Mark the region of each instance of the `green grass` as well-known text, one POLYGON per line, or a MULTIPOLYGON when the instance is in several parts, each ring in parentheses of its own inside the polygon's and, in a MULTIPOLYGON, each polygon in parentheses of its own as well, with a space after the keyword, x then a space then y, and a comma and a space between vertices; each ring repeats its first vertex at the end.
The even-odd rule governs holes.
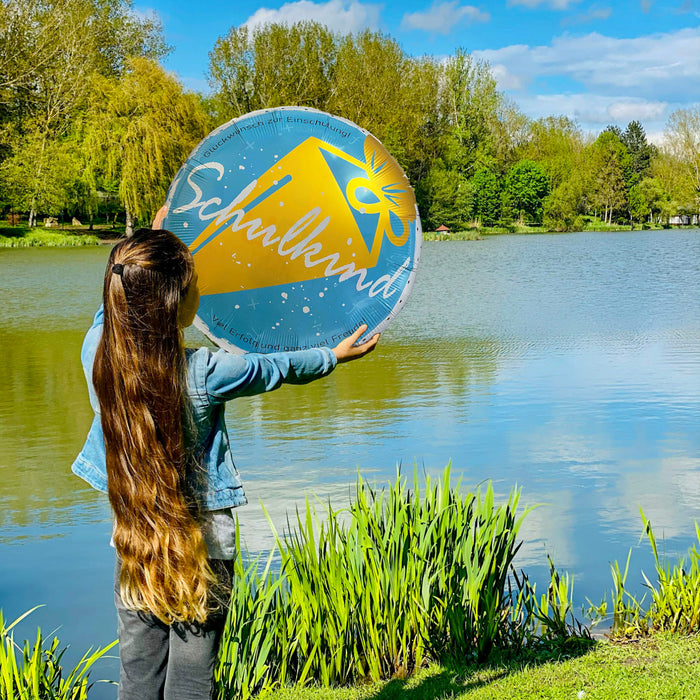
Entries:
MULTIPOLYGON (((461 241, 473 241, 482 240, 486 237, 491 236, 509 234, 527 234, 562 233, 540 225, 532 225, 514 223, 491 226, 476 225, 463 230, 451 232, 447 234, 430 231, 423 231, 423 240, 436 241, 456 240, 461 241)), ((637 230, 660 230, 670 228, 659 224, 611 224, 603 223, 599 218, 585 215, 582 219, 582 225, 576 231, 605 232, 615 232, 637 230)), ((683 228, 698 228, 690 226, 673 226, 672 229, 683 228)))
POLYGON ((25 224, 12 225, 0 220, 0 247, 36 247, 40 246, 53 247, 67 247, 91 245, 99 245, 102 241, 112 242, 123 237, 125 233, 125 225, 96 224, 91 231, 88 225, 77 226, 67 225, 48 228, 41 226, 30 228, 25 224))
POLYGON ((534 699, 571 700, 686 700, 700 697, 700 640, 697 636, 660 635, 623 645, 606 641, 568 649, 555 646, 482 665, 470 664, 432 665, 406 680, 395 679, 380 683, 338 689, 302 688, 280 689, 264 696, 274 700, 390 700, 394 698, 408 700, 526 700, 534 699))
POLYGON ((0 229, 0 247, 10 248, 41 247, 67 247, 93 245, 98 245, 101 241, 96 235, 59 232, 42 228, 31 229, 21 226, 11 228, 7 227, 0 229))
POLYGON ((474 241, 483 240, 479 229, 467 229, 448 233, 442 233, 427 231, 422 232, 424 240, 430 240, 445 241, 449 240, 466 241, 474 241))

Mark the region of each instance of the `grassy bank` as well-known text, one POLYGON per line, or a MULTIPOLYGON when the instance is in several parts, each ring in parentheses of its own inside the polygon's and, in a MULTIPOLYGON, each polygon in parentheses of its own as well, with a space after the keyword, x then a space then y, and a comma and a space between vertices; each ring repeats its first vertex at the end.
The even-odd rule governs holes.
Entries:
MULTIPOLYGON (((568 645, 546 645, 535 651, 525 651, 507 658, 495 658, 485 664, 461 663, 430 664, 410 677, 331 688, 297 686, 268 691, 260 696, 272 700, 447 700, 522 700, 526 698, 565 700, 681 700, 700 697, 700 638, 696 635, 663 634, 622 643, 609 641, 573 642, 568 645)), ((0 698, 37 700, 45 698, 60 700, 84 700, 100 674, 99 660, 110 648, 97 650, 70 672, 61 668, 60 660, 61 650, 55 640, 45 646, 50 650, 41 664, 34 643, 24 642, 26 662, 10 662, 7 652, 0 657, 0 698)), ((241 696, 217 694, 217 700, 232 700, 241 696)))
POLYGON ((482 665, 471 664, 432 665, 406 680, 394 679, 386 682, 350 688, 329 689, 299 688, 279 690, 265 696, 273 700, 386 700, 404 698, 408 700, 520 700, 527 698, 562 700, 683 700, 700 697, 700 640, 697 636, 661 635, 624 644, 603 641, 568 649, 555 647, 482 665))
POLYGON ((40 227, 32 228, 22 225, 12 226, 0 224, 0 248, 37 247, 71 247, 91 245, 98 245, 103 242, 110 242, 124 235, 124 226, 119 229, 114 229, 110 226, 101 227, 90 231, 88 226, 75 227, 69 226, 58 228, 50 228, 40 227))
MULTIPOLYGON (((423 240, 432 240, 443 241, 448 240, 471 241, 482 240, 486 237, 490 236, 510 234, 549 234, 564 233, 568 231, 553 230, 541 225, 531 225, 515 223, 507 225, 487 226, 477 225, 448 233, 440 233, 433 231, 423 231, 423 240)), ((582 217, 581 225, 571 232, 589 231, 594 232, 612 232, 654 230, 664 230, 684 228, 698 228, 694 226, 675 226, 671 227, 660 224, 607 224, 594 217, 582 217)))

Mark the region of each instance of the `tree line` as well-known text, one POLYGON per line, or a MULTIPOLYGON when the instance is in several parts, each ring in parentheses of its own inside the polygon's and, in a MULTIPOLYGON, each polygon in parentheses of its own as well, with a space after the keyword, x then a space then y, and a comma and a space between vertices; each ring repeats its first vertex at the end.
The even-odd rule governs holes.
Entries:
POLYGON ((6 0, 0 7, 0 204, 6 212, 19 212, 34 226, 40 216, 64 214, 92 222, 99 216, 122 216, 128 227, 149 221, 164 199, 169 183, 193 147, 216 126, 254 110, 286 105, 308 106, 349 119, 376 135, 402 166, 413 184, 425 230, 433 230, 442 224, 454 229, 518 222, 543 225, 554 230, 576 230, 586 215, 611 223, 663 221, 680 214, 692 216, 700 213, 700 109, 676 110, 668 120, 662 148, 649 143, 642 125, 634 120, 623 130, 612 125, 596 137, 585 134, 573 120, 558 115, 532 121, 499 91, 489 66, 461 49, 445 59, 408 56, 389 35, 370 31, 341 35, 313 22, 233 28, 216 42, 209 55, 210 96, 190 93, 159 64, 168 51, 159 22, 134 12, 128 0, 6 0))

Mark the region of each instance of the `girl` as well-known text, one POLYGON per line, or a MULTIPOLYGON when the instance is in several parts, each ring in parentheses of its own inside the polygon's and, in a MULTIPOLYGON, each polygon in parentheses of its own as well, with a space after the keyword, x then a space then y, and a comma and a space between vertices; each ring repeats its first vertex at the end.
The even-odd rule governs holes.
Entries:
POLYGON ((183 329, 192 323, 200 300, 193 258, 185 244, 167 230, 140 229, 112 249, 104 278, 103 303, 86 335, 81 355, 95 417, 85 444, 72 470, 98 490, 107 491, 114 516, 113 544, 116 550, 115 590, 120 648, 119 700, 186 700, 212 697, 217 646, 226 616, 226 585, 235 551, 235 527, 231 509, 247 502, 233 461, 224 417, 225 402, 236 397, 271 391, 284 383, 303 384, 331 373, 337 363, 360 358, 375 348, 379 335, 359 346, 353 346, 366 329, 365 325, 336 347, 277 354, 235 356, 220 350, 183 348, 183 329))

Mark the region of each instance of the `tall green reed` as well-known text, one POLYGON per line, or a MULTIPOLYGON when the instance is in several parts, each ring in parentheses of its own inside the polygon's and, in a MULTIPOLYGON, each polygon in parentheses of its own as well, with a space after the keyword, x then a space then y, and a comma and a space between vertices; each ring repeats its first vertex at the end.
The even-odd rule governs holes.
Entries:
POLYGON ((554 572, 549 592, 539 602, 531 585, 514 589, 508 572, 519 549, 518 531, 529 510, 518 513, 519 491, 513 490, 504 504, 496 505, 491 483, 473 493, 461 493, 459 484, 451 487, 449 464, 439 480, 427 479, 422 489, 415 471, 412 490, 400 475, 387 489, 374 490, 359 476, 355 499, 347 509, 334 510, 329 503, 321 517, 309 501, 282 537, 273 529, 277 549, 264 564, 258 560, 245 564, 239 549, 228 621, 222 642, 216 677, 222 697, 245 697, 279 685, 313 682, 326 686, 407 674, 430 659, 469 658, 483 661, 494 647, 535 638, 538 630, 571 630, 564 621, 571 607, 571 583, 554 572), (273 569, 273 556, 280 560, 279 570, 273 569))
POLYGON ((104 648, 91 649, 86 652, 73 669, 66 676, 62 663, 65 648, 59 648, 59 641, 56 637, 47 642, 38 628, 35 642, 24 641, 21 646, 14 640, 14 628, 37 608, 33 608, 8 625, 4 621, 2 612, 0 609, 0 699, 5 700, 86 700, 92 685, 89 681, 89 675, 94 663, 116 645, 116 641, 104 648))
POLYGON ((590 604, 588 614, 594 624, 610 623, 610 635, 617 638, 642 636, 657 632, 669 632, 687 634, 700 632, 700 554, 697 549, 700 544, 700 529, 696 523, 696 543, 689 548, 687 558, 681 559, 673 565, 660 557, 656 539, 650 522, 640 509, 644 530, 641 538, 647 537, 654 557, 655 579, 654 583, 643 571, 642 576, 647 592, 639 599, 630 593, 626 585, 632 551, 631 549, 623 572, 617 561, 611 564, 613 583, 611 594, 611 612, 609 612, 606 597, 597 605, 590 604))

